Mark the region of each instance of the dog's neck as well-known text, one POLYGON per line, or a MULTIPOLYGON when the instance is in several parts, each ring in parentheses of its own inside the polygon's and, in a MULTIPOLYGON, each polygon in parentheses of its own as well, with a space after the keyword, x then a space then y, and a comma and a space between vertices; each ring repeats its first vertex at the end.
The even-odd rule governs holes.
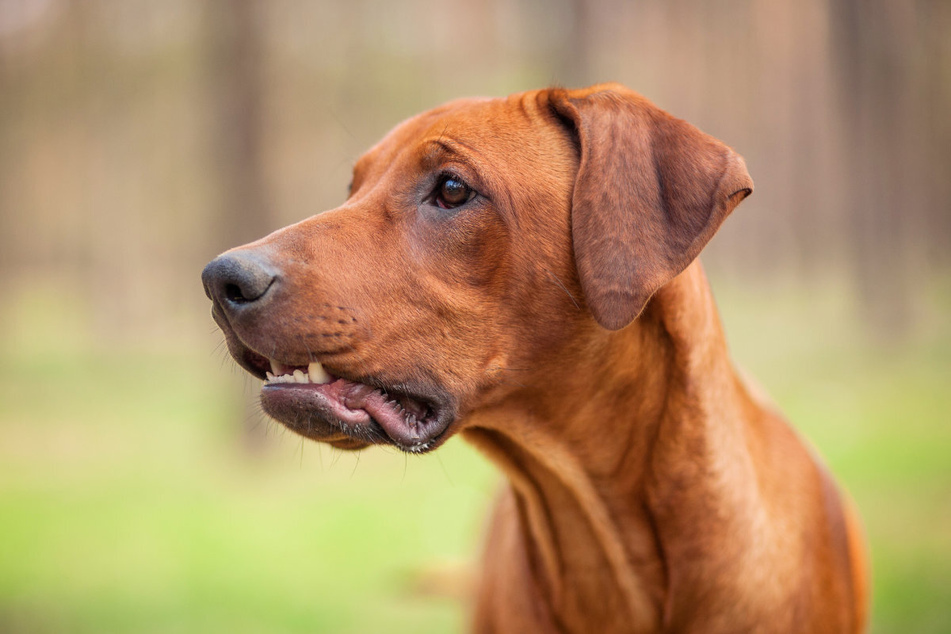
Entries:
POLYGON ((742 450, 723 450, 725 445, 743 446, 743 430, 722 422, 739 418, 713 409, 730 400, 715 396, 741 389, 732 370, 710 373, 711 365, 730 364, 712 295, 700 265, 695 264, 656 294, 637 322, 616 333, 603 332, 574 344, 598 346, 597 354, 578 354, 570 358, 591 359, 592 367, 545 368, 543 381, 566 383, 563 390, 527 390, 501 404, 484 420, 477 413, 465 435, 501 467, 511 484, 531 554, 534 580, 557 620, 570 626, 595 610, 605 611, 603 623, 616 619, 621 627, 650 632, 661 623, 672 582, 666 540, 657 530, 658 513, 664 514, 664 526, 681 526, 685 518, 673 519, 679 498, 707 495, 706 504, 717 504, 722 491, 677 490, 702 480, 693 471, 734 476, 735 467, 719 463, 742 450), (606 420, 602 412, 627 412, 626 416, 606 420), (717 378, 724 379, 723 385, 708 385, 717 378))

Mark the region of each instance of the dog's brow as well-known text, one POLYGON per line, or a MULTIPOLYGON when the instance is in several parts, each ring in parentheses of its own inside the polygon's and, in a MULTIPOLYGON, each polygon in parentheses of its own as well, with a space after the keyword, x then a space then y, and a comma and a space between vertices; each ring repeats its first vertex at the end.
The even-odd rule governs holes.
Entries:
POLYGON ((433 163, 439 160, 441 154, 448 154, 452 156, 459 156, 459 152, 455 143, 444 138, 440 137, 441 138, 431 139, 424 142, 427 149, 425 153, 425 161, 433 163))
POLYGON ((453 162, 467 166, 470 170, 484 178, 486 164, 480 152, 463 142, 453 139, 449 139, 441 136, 436 138, 431 138, 423 142, 422 163, 427 169, 433 169, 443 162, 453 162))

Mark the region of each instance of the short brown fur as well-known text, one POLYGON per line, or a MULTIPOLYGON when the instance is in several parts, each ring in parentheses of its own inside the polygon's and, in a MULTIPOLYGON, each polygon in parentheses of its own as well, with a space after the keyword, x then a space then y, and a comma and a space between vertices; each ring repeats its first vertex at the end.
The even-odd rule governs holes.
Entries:
MULTIPOLYGON (((602 85, 579 91, 541 90, 500 99, 456 101, 402 123, 356 164, 351 196, 345 204, 231 252, 256 254, 280 265, 282 287, 273 307, 253 318, 215 313, 239 362, 255 354, 301 365, 318 358, 335 376, 372 377, 384 384, 435 386, 450 397, 453 420, 432 446, 459 432, 498 465, 508 478, 491 522, 474 620, 476 632, 859 632, 865 629, 867 598, 866 564, 858 519, 824 469, 773 407, 754 398, 731 364, 713 298, 696 256, 732 209, 753 190, 743 160, 726 146, 619 85, 602 85), (424 202, 439 172, 449 169, 480 194, 474 204, 442 215, 424 202)), ((377 441, 311 416, 280 418, 299 434, 355 450, 377 441)))

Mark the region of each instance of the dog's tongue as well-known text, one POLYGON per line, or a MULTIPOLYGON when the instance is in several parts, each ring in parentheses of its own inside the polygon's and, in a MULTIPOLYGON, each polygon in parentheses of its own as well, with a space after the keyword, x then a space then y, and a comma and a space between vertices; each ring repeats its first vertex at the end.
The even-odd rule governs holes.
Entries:
POLYGON ((362 384, 348 382, 347 389, 343 390, 341 402, 350 410, 364 410, 380 425, 392 440, 405 446, 418 445, 422 440, 417 420, 425 415, 421 405, 412 400, 391 398, 378 389, 362 384))

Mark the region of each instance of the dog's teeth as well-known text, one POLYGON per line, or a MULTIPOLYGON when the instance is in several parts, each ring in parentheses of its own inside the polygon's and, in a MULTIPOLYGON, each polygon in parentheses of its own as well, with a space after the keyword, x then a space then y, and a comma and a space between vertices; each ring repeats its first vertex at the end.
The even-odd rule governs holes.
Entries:
POLYGON ((270 360, 271 371, 274 376, 279 376, 283 374, 280 367, 280 364, 273 360, 270 360))
POLYGON ((304 374, 302 370, 298 369, 294 369, 293 376, 294 380, 298 383, 308 383, 309 381, 308 377, 304 374))
POLYGON ((313 362, 308 365, 308 376, 311 382, 317 384, 325 384, 331 381, 331 376, 327 373, 319 362, 313 362))
POLYGON ((275 376, 273 373, 268 371, 267 373, 266 371, 266 380, 270 382, 275 380, 275 376))

